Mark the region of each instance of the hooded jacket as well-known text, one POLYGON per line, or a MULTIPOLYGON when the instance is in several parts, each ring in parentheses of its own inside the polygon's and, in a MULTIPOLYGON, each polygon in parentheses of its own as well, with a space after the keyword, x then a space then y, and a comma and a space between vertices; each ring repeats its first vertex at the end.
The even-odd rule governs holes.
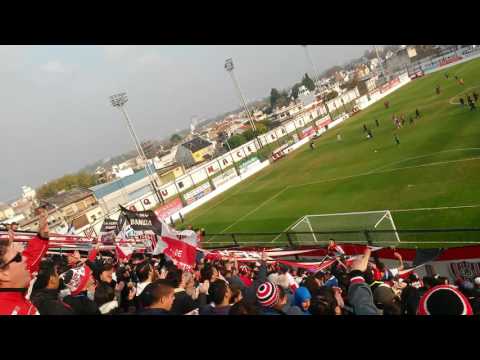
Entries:
MULTIPOLYGON (((18 289, 0 288, 0 315, 38 315, 39 313, 36 307, 28 300, 25 297, 27 289, 18 289)), ((48 247, 48 238, 41 237, 39 233, 38 235, 28 241, 28 244, 22 254, 26 259, 26 265, 31 277, 33 277, 34 272, 38 272, 41 260, 46 254, 48 247)))
POLYGON ((31 298, 32 303, 36 306, 41 316, 42 315, 73 315, 74 313, 72 307, 60 300, 59 299, 59 289, 40 289, 42 290, 37 290, 32 293, 31 298))
POLYGON ((299 287, 295 293, 294 296, 294 303, 296 307, 300 308, 301 311, 306 315, 310 315, 310 313, 307 309, 307 311, 303 310, 302 303, 306 301, 311 299, 311 295, 309 290, 305 287, 299 287))
POLYGON ((361 272, 357 270, 351 272, 351 277, 350 284, 348 290, 348 301, 352 307, 355 315, 380 315, 380 312, 377 308, 374 303, 373 296, 372 292, 370 288, 366 283, 361 272))

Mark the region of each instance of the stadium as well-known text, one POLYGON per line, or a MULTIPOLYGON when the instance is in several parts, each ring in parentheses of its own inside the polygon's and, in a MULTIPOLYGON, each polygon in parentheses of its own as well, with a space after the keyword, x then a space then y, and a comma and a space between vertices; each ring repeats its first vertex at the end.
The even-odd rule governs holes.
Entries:
MULTIPOLYGON (((186 216, 185 223, 192 223, 205 228, 207 235, 205 243, 214 246, 232 242, 232 234, 240 244, 280 245, 286 242, 285 232, 332 232, 321 237, 354 240, 363 240, 362 231, 367 230, 383 230, 382 236, 373 234, 373 238, 390 243, 397 241, 416 246, 428 246, 468 244, 478 238, 477 226, 480 215, 480 193, 478 187, 480 180, 480 117, 478 112, 459 105, 458 97, 480 90, 480 60, 476 59, 417 79, 345 121, 316 139, 314 150, 306 145, 212 200, 186 216), (392 117, 403 113, 409 119, 414 118, 413 123, 406 122, 401 128, 396 129, 392 117), (392 221, 382 221, 380 227, 374 227, 388 209, 392 221), (367 140, 363 128, 364 124, 373 131, 373 137, 367 140), (460 85, 453 76, 464 78, 466 84, 460 85), (334 234, 342 231, 357 231, 358 234, 334 234), (390 107, 386 110, 383 100, 390 102, 390 107), (436 94, 436 86, 441 86, 441 94, 436 94), (416 108, 420 111, 420 118, 415 117, 416 108), (395 133, 401 144, 395 143, 395 133), (451 74, 447 80, 445 73, 451 74)), ((314 236, 297 235, 296 239, 303 243, 315 243, 314 236)))
MULTIPOLYGON (((474 47, 463 57, 456 55, 433 60, 424 67, 394 74, 381 86, 345 107, 335 109, 303 121, 298 128, 294 118, 213 159, 209 158, 180 177, 160 185, 159 189, 151 182, 152 191, 130 201, 116 204, 114 210, 99 220, 82 235, 51 231, 48 202, 35 208, 38 231, 20 229, 12 222, 0 234, 0 315, 7 315, 369 315, 480 315, 480 161, 480 116, 476 105, 480 88, 480 57, 469 59, 474 47)), ((147 182, 153 172, 147 161, 144 171, 131 175, 147 182)), ((123 92, 115 105, 123 110, 127 95, 123 92)), ((109 184, 92 187, 100 194, 109 184)))

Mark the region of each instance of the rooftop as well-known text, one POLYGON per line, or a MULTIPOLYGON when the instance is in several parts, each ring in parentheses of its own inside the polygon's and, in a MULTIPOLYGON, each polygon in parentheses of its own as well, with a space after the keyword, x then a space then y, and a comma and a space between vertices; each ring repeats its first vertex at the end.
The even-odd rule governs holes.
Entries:
MULTIPOLYGON (((148 175, 145 169, 143 169, 131 175, 127 176, 113 181, 108 183, 96 185, 97 186, 90 187, 90 190, 96 195, 97 199, 102 198, 107 195, 120 190, 124 187, 131 184, 148 177, 148 175)), ((155 172, 155 168, 150 165, 153 172, 155 172)))
POLYGON ((81 200, 88 197, 92 195, 92 191, 88 189, 75 188, 75 189, 70 190, 63 193, 58 194, 50 198, 46 199, 46 202, 53 204, 59 207, 63 207, 81 200))
POLYGON ((1 202, 0 203, 0 211, 6 210, 10 208, 11 208, 11 206, 5 203, 1 202))
POLYGON ((210 142, 199 137, 196 137, 191 140, 182 144, 182 146, 194 153, 198 151, 211 145, 213 144, 210 142))

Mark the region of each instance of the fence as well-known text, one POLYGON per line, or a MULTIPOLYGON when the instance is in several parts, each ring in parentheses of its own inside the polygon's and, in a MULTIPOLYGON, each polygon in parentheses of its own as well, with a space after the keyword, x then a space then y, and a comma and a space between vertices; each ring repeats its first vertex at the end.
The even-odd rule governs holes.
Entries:
POLYGON ((369 244, 375 246, 412 247, 416 248, 431 247, 443 247, 458 246, 470 244, 480 244, 480 228, 448 228, 444 229, 430 229, 374 230, 369 229, 361 230, 331 231, 297 232, 263 233, 237 233, 207 234, 206 239, 201 246, 205 248, 219 248, 256 246, 261 247, 286 247, 293 248, 311 245, 326 245, 331 238, 340 243, 369 244))

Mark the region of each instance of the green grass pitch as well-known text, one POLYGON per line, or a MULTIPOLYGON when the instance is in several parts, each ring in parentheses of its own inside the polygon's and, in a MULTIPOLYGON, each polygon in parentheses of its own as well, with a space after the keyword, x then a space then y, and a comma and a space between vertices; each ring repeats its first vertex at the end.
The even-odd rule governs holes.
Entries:
MULTIPOLYGON (((189 214, 184 221, 206 229, 207 234, 263 232, 283 232, 298 219, 308 214, 339 213, 390 209, 398 229, 480 227, 480 109, 471 112, 466 104, 463 108, 458 104, 458 94, 480 92, 480 58, 435 73, 413 81, 322 135, 316 142, 316 148, 312 150, 308 144, 226 192, 189 214), (398 131, 391 120, 393 114, 406 114, 406 124, 398 131), (422 116, 411 125, 408 120, 418 107, 422 116), (367 139, 363 130, 364 123, 373 131, 373 139, 367 139), (463 87, 456 82, 454 74, 466 81, 463 87), (394 133, 398 135, 401 144, 395 144, 394 133), (390 101, 390 108, 385 110, 383 102, 390 101), (441 94, 437 95, 435 89, 438 84, 441 88, 441 94), (375 119, 379 119, 380 127, 375 126, 375 119), (338 132, 343 138, 337 142, 338 132), (420 210, 398 211, 406 209, 424 209, 420 210), (446 80, 446 71, 450 76, 446 80)), ((207 240, 215 241, 208 235, 207 240)))

